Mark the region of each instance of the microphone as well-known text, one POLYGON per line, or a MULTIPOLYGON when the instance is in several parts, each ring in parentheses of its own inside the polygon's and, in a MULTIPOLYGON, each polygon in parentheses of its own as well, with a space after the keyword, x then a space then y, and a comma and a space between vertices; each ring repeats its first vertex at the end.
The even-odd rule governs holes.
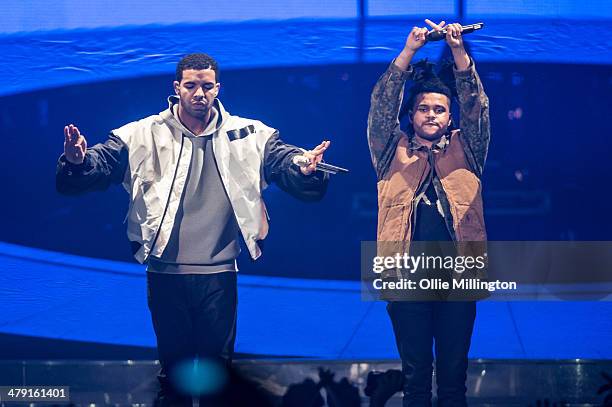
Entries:
MULTIPOLYGON (((315 170, 331 174, 335 174, 342 173, 344 174, 349 172, 349 170, 344 168, 321 162, 316 164, 315 170)), ((306 167, 311 164, 310 159, 301 155, 297 155, 293 157, 292 162, 299 167, 306 167)))
MULTIPOLYGON (((440 31, 430 30, 426 36, 426 41, 438 41, 446 38, 447 31, 445 27, 440 31)), ((462 28, 461 34, 463 35, 468 34, 481 29, 484 27, 484 23, 480 22, 482 23, 477 23, 469 25, 464 26, 460 27, 462 28)))

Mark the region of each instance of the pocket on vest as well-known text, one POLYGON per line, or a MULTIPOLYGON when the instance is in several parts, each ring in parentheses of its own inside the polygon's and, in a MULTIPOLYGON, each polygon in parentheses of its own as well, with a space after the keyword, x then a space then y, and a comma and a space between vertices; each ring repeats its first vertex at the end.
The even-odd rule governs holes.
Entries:
POLYGON ((458 240, 471 241, 482 241, 486 240, 486 235, 484 221, 481 214, 483 209, 480 206, 480 213, 474 205, 458 205, 458 212, 462 214, 458 220, 458 228, 459 232, 458 240))
POLYGON ((386 242, 399 241, 405 240, 410 206, 406 204, 400 204, 387 207, 381 207, 379 210, 378 240, 386 242))

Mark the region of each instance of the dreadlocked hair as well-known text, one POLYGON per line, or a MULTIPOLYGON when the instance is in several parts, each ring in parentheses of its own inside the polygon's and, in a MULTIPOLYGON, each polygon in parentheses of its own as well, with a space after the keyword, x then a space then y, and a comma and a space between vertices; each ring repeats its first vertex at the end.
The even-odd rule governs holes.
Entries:
POLYGON ((412 79, 413 84, 409 91, 407 100, 400 112, 399 118, 401 119, 413 109, 417 96, 422 93, 437 93, 445 95, 451 100, 458 95, 454 84, 453 61, 448 60, 441 63, 438 72, 434 72, 435 64, 431 63, 424 59, 412 65, 413 70, 412 79))

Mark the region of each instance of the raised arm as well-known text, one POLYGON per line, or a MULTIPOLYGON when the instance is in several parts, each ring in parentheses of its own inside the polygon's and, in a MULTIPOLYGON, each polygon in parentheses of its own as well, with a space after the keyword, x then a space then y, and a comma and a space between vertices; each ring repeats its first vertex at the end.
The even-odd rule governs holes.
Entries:
MULTIPOLYGON (((378 179, 381 179, 391 162, 398 142, 402 134, 399 128, 399 112, 401 107, 405 82, 411 75, 412 71, 410 63, 415 54, 426 42, 426 34, 428 30, 424 28, 413 27, 406 40, 404 48, 377 82, 372 92, 368 121, 367 135, 372 162, 376 170, 378 179)), ((441 21, 440 26, 445 24, 441 21)))
POLYGON ((56 170, 56 188, 58 192, 67 195, 75 195, 97 190, 103 190, 108 188, 110 184, 118 184, 122 182, 128 165, 128 150, 124 142, 118 137, 112 134, 106 142, 87 149, 87 141, 76 126, 72 124, 64 128, 64 154, 59 158, 56 170))
POLYGON ((475 68, 474 62, 472 60, 470 67, 465 71, 455 71, 455 75, 458 94, 460 105, 460 126, 462 137, 467 143, 473 155, 478 173, 482 174, 488 151, 490 136, 489 101, 475 68))
MULTIPOLYGON (((474 61, 470 58, 465 49, 461 32, 461 26, 457 24, 451 24, 446 27, 447 31, 446 41, 451 49, 455 65, 454 71, 460 108, 460 127, 463 140, 467 143, 472 164, 478 175, 482 174, 487 155, 490 136, 489 102, 475 68, 474 61)), ((435 29, 440 27, 431 27, 435 29)))

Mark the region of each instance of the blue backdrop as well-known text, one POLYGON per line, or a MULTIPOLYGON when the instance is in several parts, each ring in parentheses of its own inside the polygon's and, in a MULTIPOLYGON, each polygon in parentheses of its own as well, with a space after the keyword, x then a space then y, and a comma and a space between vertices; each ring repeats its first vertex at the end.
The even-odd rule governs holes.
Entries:
MULTIPOLYGON (((334 178, 324 202, 312 206, 297 202, 272 186, 266 194, 272 222, 264 258, 256 263, 241 258, 240 315, 237 350, 246 353, 343 358, 395 357, 396 353, 383 304, 361 302, 358 291, 360 241, 376 239, 376 185, 365 138, 369 93, 379 75, 401 48, 411 27, 427 17, 469 23, 485 21, 485 29, 466 38, 490 99, 493 137, 484 180, 486 221, 491 240, 610 240, 609 189, 601 187, 611 169, 608 127, 612 81, 612 47, 605 34, 612 29, 612 5, 605 0, 578 4, 572 1, 431 1, 426 4, 401 1, 300 1, 222 2, 210 8, 199 1, 183 1, 180 8, 170 2, 132 1, 5 1, 0 29, 0 132, 4 140, 0 167, 3 187, 0 259, 0 334, 151 347, 154 339, 146 309, 143 269, 132 262, 122 222, 127 208, 127 195, 119 188, 74 199, 58 196, 54 189, 54 164, 62 149, 62 127, 76 122, 91 143, 103 141, 109 130, 164 109, 178 58, 189 52, 208 52, 221 63, 222 100, 231 113, 261 120, 279 129, 284 140, 308 148, 327 138, 333 141, 326 160, 351 168, 350 176, 334 178), (307 229, 307 239, 295 235, 295 224, 307 229)), ((471 357, 548 358, 609 358, 611 303, 557 303, 481 303, 471 357)), ((444 43, 427 45, 419 54, 436 61, 445 54, 444 43)))

